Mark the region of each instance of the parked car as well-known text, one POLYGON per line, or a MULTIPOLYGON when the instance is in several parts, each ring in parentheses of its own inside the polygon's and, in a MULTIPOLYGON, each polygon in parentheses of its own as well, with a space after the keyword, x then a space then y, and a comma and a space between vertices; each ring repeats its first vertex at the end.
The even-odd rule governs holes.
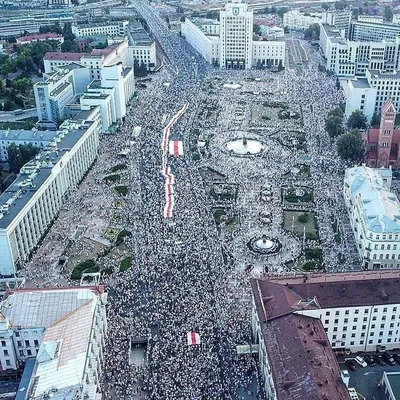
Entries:
POLYGON ((364 360, 371 366, 375 366, 376 364, 376 362, 372 356, 368 354, 367 354, 363 356, 364 360))
POLYGON ((380 365, 382 366, 386 365, 386 363, 383 359, 382 356, 376 355, 374 355, 372 356, 375 361, 380 365))
POLYGON ((395 361, 400 364, 400 355, 398 354, 394 354, 392 355, 395 361))
POLYGON ((394 364, 395 366, 396 362, 391 354, 386 351, 382 354, 383 359, 389 364, 393 366, 394 364))
POLYGON ((360 356, 356 356, 354 360, 362 367, 367 367, 367 362, 360 356))
POLYGON ((357 367, 354 361, 350 359, 347 359, 346 358, 345 363, 350 370, 355 371, 357 370, 357 367))

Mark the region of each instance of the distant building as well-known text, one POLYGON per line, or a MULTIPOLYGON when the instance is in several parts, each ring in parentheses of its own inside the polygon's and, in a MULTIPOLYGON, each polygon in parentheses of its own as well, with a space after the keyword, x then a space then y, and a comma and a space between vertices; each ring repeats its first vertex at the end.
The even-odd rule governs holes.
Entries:
POLYGON ((17 146, 21 144, 30 144, 41 149, 46 148, 53 140, 56 134, 56 131, 48 131, 26 130, 0 130, 0 162, 7 162, 8 158, 8 147, 13 143, 17 146))
POLYGON ((242 3, 238 1, 227 2, 224 9, 220 10, 220 21, 215 20, 191 18, 186 18, 184 23, 181 24, 181 31, 186 40, 205 60, 214 65, 218 65, 222 68, 243 69, 249 69, 253 67, 269 66, 284 67, 285 57, 285 41, 257 41, 253 40, 253 12, 249 10, 246 3, 242 3))
POLYGON ((322 13, 322 19, 321 23, 324 24, 336 27, 339 31, 343 32, 343 37, 347 37, 349 32, 352 13, 350 9, 337 10, 335 9, 330 9, 322 13))
POLYGON ((96 108, 82 120, 67 120, 61 125, 56 137, 47 148, 33 159, 23 166, 17 178, 0 196, 0 252, 1 256, 0 275, 7 276, 14 275, 17 267, 27 260, 32 251, 39 242, 58 213, 68 192, 77 185, 97 157, 100 127, 100 110, 96 108))
POLYGON ((66 399, 81 399, 96 400, 102 397, 102 389, 100 384, 102 371, 102 356, 107 330, 106 309, 107 295, 101 285, 97 287, 82 287, 14 290, 8 293, 0 305, 1 310, 0 331, 1 338, 0 347, 0 359, 2 370, 16 369, 27 360, 34 360, 34 367, 30 369, 29 383, 18 393, 18 399, 44 399, 50 397, 66 399))
POLYGON ((64 41, 64 37, 60 34, 54 33, 44 33, 42 34, 23 36, 16 39, 16 43, 19 44, 23 44, 21 45, 28 44, 33 42, 42 41, 53 40, 58 41, 61 45, 64 41))
POLYGON ((100 23, 86 24, 76 24, 72 25, 72 32, 75 36, 79 37, 83 37, 96 35, 119 36, 123 36, 127 35, 129 23, 128 19, 122 21, 113 21, 100 23))
POLYGON ((311 25, 320 23, 322 18, 321 14, 316 15, 306 14, 301 12, 297 9, 293 9, 284 14, 283 15, 283 27, 293 30, 304 30, 308 29, 311 25))
POLYGON ((397 70, 391 71, 367 70, 365 74, 365 78, 358 78, 352 79, 347 82, 349 89, 345 88, 346 98, 346 102, 345 113, 347 117, 355 110, 359 109, 363 110, 366 116, 370 119, 374 112, 380 112, 386 102, 391 99, 396 112, 400 112, 400 74, 397 70), (372 104, 374 104, 372 112, 372 104))
POLYGON ((397 24, 390 23, 372 22, 362 21, 352 21, 350 27, 349 35, 348 38, 353 41, 373 41, 375 42, 385 40, 393 40, 400 35, 400 26, 397 24))
MULTIPOLYGON (((392 169, 373 169, 364 165, 346 169, 344 181, 344 197, 359 254, 365 269, 400 268, 400 204, 396 194, 390 191, 392 176, 392 169)), ((388 152, 391 147, 387 147, 388 152)))
POLYGON ((259 346, 259 356, 261 372, 268 399, 285 400, 301 400, 306 399, 323 400, 331 397, 336 400, 349 400, 348 388, 349 376, 347 371, 341 372, 333 351, 372 352, 383 347, 389 350, 399 348, 400 334, 397 325, 400 321, 400 312, 399 273, 394 271, 366 272, 359 271, 354 273, 316 274, 274 277, 252 280, 253 305, 252 320, 253 334, 256 342, 259 346))

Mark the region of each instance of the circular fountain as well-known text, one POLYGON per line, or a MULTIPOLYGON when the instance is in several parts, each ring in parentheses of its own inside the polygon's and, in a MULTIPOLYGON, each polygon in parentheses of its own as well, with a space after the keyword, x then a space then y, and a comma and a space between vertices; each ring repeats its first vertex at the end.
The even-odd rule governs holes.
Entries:
POLYGON ((235 139, 231 141, 226 142, 225 146, 228 151, 233 154, 240 156, 253 155, 257 155, 263 152, 265 148, 264 144, 260 141, 255 139, 248 139, 244 137, 241 139, 235 139))
POLYGON ((256 253, 260 254, 271 255, 275 254, 280 251, 282 246, 279 240, 275 238, 270 238, 264 235, 260 237, 253 237, 248 243, 249 249, 256 253))

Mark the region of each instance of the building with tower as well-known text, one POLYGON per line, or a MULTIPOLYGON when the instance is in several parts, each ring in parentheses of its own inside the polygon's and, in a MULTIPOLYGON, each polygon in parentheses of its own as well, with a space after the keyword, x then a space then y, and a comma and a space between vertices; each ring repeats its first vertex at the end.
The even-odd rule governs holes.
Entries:
POLYGON ((246 3, 236 0, 226 3, 224 9, 220 9, 220 20, 215 20, 195 18, 186 18, 181 25, 181 33, 189 44, 208 62, 223 69, 249 69, 253 67, 284 67, 285 55, 285 41, 265 40, 253 40, 253 11, 249 10, 246 3))
POLYGON ((366 149, 365 162, 368 166, 380 168, 399 167, 400 165, 400 129, 395 129, 394 125, 396 116, 396 111, 392 99, 388 99, 381 109, 381 120, 379 128, 369 128, 362 134, 366 149))
POLYGON ((253 12, 248 10, 247 4, 237 1, 226 3, 225 8, 220 11, 220 66, 228 68, 248 69, 252 67, 253 12))

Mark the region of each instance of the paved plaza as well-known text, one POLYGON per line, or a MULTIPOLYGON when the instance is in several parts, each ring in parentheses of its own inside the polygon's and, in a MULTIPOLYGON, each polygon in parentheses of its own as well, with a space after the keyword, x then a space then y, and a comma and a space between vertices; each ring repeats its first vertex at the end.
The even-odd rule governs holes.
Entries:
POLYGON ((102 137, 98 159, 81 184, 72 192, 41 245, 21 272, 29 286, 76 285, 79 281, 71 279, 72 270, 91 259, 109 293, 108 316, 108 340, 104 357, 105 371, 102 381, 105 399, 262 399, 256 356, 237 355, 236 345, 252 344, 250 278, 264 273, 277 274, 319 270, 340 271, 360 268, 342 197, 343 167, 324 128, 325 115, 343 100, 341 92, 336 90, 334 79, 319 71, 314 57, 307 57, 307 44, 301 42, 303 66, 278 72, 254 70, 248 71, 221 71, 210 66, 192 51, 182 38, 169 31, 163 20, 147 4, 139 3, 137 8, 162 46, 165 67, 149 79, 130 106, 126 119, 117 134, 102 137), (188 108, 171 130, 183 139, 184 156, 167 158, 174 177, 174 206, 172 219, 164 218, 165 195, 161 148, 164 127, 186 103, 188 108), (139 337, 148 338, 146 365, 138 366, 130 362, 131 340, 139 337), (200 333, 201 345, 187 346, 187 331, 200 333), (238 155, 226 145, 236 140, 238 155), (139 138, 132 135, 135 126, 142 126, 139 138), (257 243, 261 251, 255 251, 251 244, 257 243))

